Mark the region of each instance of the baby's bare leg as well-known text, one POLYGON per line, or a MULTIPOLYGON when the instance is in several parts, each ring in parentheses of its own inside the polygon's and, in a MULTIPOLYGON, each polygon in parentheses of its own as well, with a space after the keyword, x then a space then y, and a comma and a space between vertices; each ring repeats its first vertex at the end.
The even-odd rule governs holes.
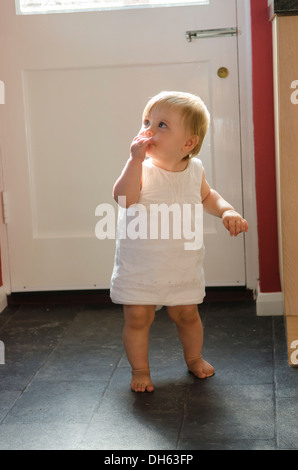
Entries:
POLYGON ((129 305, 124 305, 124 311, 125 323, 123 331, 123 341, 128 360, 131 363, 132 370, 131 390, 138 392, 152 392, 154 389, 151 379, 148 357, 149 345, 149 331, 155 316, 155 306, 129 305))
POLYGON ((198 378, 206 378, 212 376, 214 373, 214 368, 206 361, 202 358, 203 336, 203 329, 200 317, 198 311, 197 305, 187 305, 181 306, 167 307, 168 313, 170 317, 176 324, 178 332, 183 348, 185 360, 189 370, 198 378))

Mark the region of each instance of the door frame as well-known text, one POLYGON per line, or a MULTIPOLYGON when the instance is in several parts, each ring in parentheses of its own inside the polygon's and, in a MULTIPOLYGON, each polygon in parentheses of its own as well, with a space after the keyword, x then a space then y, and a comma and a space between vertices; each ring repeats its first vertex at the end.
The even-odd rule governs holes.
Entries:
POLYGON ((258 284, 259 273, 258 250, 257 213, 255 181, 255 159, 253 117, 253 95, 252 72, 252 54, 251 31, 251 16, 250 3, 245 0, 236 0, 237 14, 238 38, 238 60, 240 129, 241 134, 240 138, 241 148, 243 202, 244 217, 250 221, 249 234, 245 238, 245 256, 246 284, 247 288, 256 292, 258 284))
MULTIPOLYGON (((259 276, 258 259, 258 244, 256 198, 255 185, 255 165, 254 158, 250 158, 254 155, 253 121, 252 80, 252 62, 251 29, 250 3, 245 0, 236 0, 238 35, 238 62, 239 84, 239 103, 240 125, 241 137, 240 135, 241 148, 243 203, 244 216, 249 220, 250 224, 249 234, 245 239, 245 255, 246 287, 255 291, 257 287, 257 281, 259 276)), ((3 204, 0 204, 0 236, 1 258, 3 289, 8 296, 11 292, 11 287, 8 244, 7 227, 4 221, 3 208, 3 204)), ((5 181, 3 181, 1 147, 0 149, 0 191, 5 191, 5 181)), ((5 209, 9 213, 9 207, 5 209)))

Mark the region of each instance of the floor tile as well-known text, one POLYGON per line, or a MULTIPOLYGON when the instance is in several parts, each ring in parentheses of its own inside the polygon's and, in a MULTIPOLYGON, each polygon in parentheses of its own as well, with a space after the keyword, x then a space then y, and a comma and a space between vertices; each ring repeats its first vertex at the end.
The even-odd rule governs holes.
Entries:
POLYGON ((80 449, 123 450, 171 450, 176 448, 178 432, 180 427, 180 423, 176 416, 162 415, 145 417, 135 413, 102 413, 98 412, 94 417, 79 447, 80 449))
POLYGON ((297 420, 298 412, 298 398, 277 398, 276 408, 277 412, 277 444, 279 449, 297 450, 298 446, 297 420))
POLYGON ((275 439, 268 440, 264 439, 254 440, 256 439, 234 439, 210 440, 210 441, 202 439, 180 439, 178 446, 178 450, 276 450, 275 439))
POLYGON ((192 438, 197 437, 206 440, 239 439, 274 439, 274 406, 272 385, 238 385, 216 386, 212 384, 212 378, 210 380, 198 383, 192 385, 184 421, 181 432, 181 439, 192 438))
POLYGON ((221 384, 226 385, 233 384, 237 385, 270 384, 273 386, 274 380, 274 376, 272 352, 253 349, 248 350, 244 348, 236 352, 234 351, 220 351, 219 355, 215 350, 210 351, 206 348, 204 349, 204 357, 215 367, 215 375, 212 379, 215 385, 221 384))
POLYGON ((34 381, 25 391, 20 397, 8 414, 3 422, 5 424, 49 423, 87 423, 91 418, 102 397, 106 384, 97 382, 78 382, 34 381))
POLYGON ((76 450, 86 431, 86 425, 82 424, 77 424, 53 423, 47 424, 41 423, 21 424, 4 424, 0 425, 0 450, 76 450))
POLYGON ((0 366, 0 391, 2 390, 15 391, 13 390, 23 391, 35 377, 41 367, 47 360, 52 351, 51 349, 16 351, 12 351, 6 349, 5 364, 0 366))
POLYGON ((40 370, 38 373, 38 379, 49 381, 55 380, 59 381, 89 381, 107 381, 111 377, 116 366, 122 356, 122 349, 99 345, 76 345, 75 343, 57 347, 40 370))
POLYGON ((292 398, 296 397, 298 401, 298 368, 289 366, 287 357, 284 357, 284 360, 275 360, 275 369, 276 391, 276 397, 292 398))

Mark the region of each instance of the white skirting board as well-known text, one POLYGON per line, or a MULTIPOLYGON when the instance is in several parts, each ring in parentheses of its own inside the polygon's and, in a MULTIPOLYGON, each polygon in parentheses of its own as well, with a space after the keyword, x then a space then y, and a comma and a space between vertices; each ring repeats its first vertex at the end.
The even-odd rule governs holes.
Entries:
POLYGON ((7 296, 5 290, 3 286, 1 286, 0 289, 0 314, 7 306, 7 296))
POLYGON ((264 293, 260 292, 259 285, 256 292, 256 306, 257 316, 280 316, 284 315, 284 309, 283 292, 276 292, 264 293))

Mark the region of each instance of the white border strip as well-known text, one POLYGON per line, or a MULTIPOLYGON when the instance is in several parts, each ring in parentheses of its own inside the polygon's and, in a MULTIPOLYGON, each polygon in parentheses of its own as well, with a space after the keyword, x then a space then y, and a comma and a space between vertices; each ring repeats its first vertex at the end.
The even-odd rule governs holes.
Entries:
POLYGON ((64 0, 64 3, 60 1, 53 2, 49 5, 43 4, 41 0, 23 5, 21 0, 15 0, 17 16, 18 15, 51 14, 52 13, 65 13, 86 12, 118 10, 138 9, 147 8, 156 8, 184 6, 209 5, 209 0, 171 0, 167 3, 164 3, 163 0, 149 0, 149 3, 133 4, 124 4, 120 1, 114 1, 114 4, 109 4, 109 0, 105 2, 101 1, 96 2, 85 0, 85 2, 75 3, 75 1, 70 1, 64 0))
POLYGON ((257 316, 284 316, 284 304, 283 293, 281 292, 264 293, 260 292, 259 284, 258 286, 256 296, 256 306, 257 316))
POLYGON ((250 2, 246 0, 235 0, 237 8, 238 48, 239 91, 240 100, 239 104, 241 135, 241 141, 243 201, 243 212, 245 217, 249 223, 249 232, 245 239, 246 287, 256 292, 259 275, 257 216, 255 180, 254 136, 253 121, 253 103, 252 80, 252 57, 251 34, 251 19, 250 2))
POLYGON ((5 308, 6 308, 8 304, 7 303, 7 296, 5 290, 3 286, 1 286, 0 289, 0 314, 2 313, 5 308))

